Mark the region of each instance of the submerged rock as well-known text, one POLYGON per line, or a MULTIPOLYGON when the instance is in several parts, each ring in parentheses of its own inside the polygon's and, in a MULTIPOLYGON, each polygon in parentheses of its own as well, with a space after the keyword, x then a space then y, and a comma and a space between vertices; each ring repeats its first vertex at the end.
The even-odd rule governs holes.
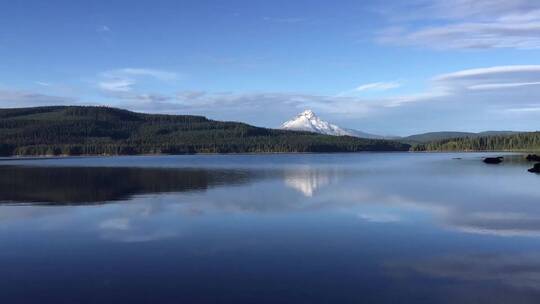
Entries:
POLYGON ((528 171, 532 173, 540 173, 540 163, 536 163, 533 168, 529 169, 528 171))
POLYGON ((533 161, 540 162, 540 156, 539 156, 535 154, 530 154, 528 155, 527 155, 526 159, 529 161, 533 161))
POLYGON ((505 158, 501 157, 488 157, 483 160, 485 164, 499 164, 504 161, 502 160, 505 158))

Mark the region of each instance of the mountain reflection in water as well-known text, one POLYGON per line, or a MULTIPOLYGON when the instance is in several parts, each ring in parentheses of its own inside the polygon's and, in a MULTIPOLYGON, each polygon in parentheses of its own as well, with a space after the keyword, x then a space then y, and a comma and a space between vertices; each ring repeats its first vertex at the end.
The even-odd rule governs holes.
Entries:
POLYGON ((318 189, 336 183, 339 179, 340 174, 344 173, 336 170, 329 170, 331 169, 322 170, 308 166, 304 166, 293 170, 285 170, 283 173, 283 177, 284 181, 287 186, 300 192, 307 197, 312 197, 318 189))
POLYGON ((24 203, 58 205, 67 204, 96 204, 124 200, 128 200, 136 195, 183 192, 203 190, 218 186, 229 186, 250 183, 266 178, 282 178, 286 186, 298 191, 307 197, 312 197, 319 188, 335 184, 344 173, 337 170, 327 169, 323 170, 307 166, 285 170, 253 170, 169 168, 119 167, 57 167, 23 166, 0 166, 0 203, 24 203))

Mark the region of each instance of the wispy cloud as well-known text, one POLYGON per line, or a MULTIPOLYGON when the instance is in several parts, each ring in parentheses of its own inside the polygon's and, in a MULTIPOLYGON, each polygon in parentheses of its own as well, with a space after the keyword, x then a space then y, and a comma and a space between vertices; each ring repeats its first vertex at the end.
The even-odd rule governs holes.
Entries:
POLYGON ((125 68, 121 69, 118 69, 102 72, 99 78, 98 87, 106 96, 113 97, 119 99, 124 99, 145 102, 162 102, 173 98, 160 93, 154 93, 140 92, 139 88, 139 84, 147 78, 163 82, 172 82, 178 79, 178 74, 173 72, 155 69, 135 68, 125 68))
POLYGON ((426 92, 415 95, 397 97, 389 104, 392 106, 400 105, 409 102, 419 102, 433 100, 437 100, 442 98, 451 99, 457 102, 469 100, 471 96, 479 100, 483 98, 489 98, 493 103, 502 102, 510 103, 510 104, 529 101, 532 99, 538 99, 540 93, 540 65, 515 65, 511 66, 497 66, 484 68, 470 69, 439 75, 432 78, 431 86, 426 92), (507 100, 507 94, 514 94, 513 100, 507 100), (528 87, 528 91, 521 90, 522 87, 528 87))
POLYGON ((38 85, 45 87, 47 87, 51 86, 51 83, 47 82, 39 81, 34 82, 38 85))
POLYGON ((518 77, 520 80, 524 77, 535 79, 540 75, 540 65, 511 65, 509 66, 498 66, 483 68, 469 69, 437 76, 433 78, 438 81, 451 81, 465 79, 484 79, 488 80, 497 79, 506 79, 511 78, 508 76, 518 77))
POLYGON ((514 108, 504 109, 503 111, 511 113, 535 113, 535 114, 540 112, 540 105, 535 107, 530 107, 514 108))
POLYGON ((512 66, 501 66, 464 70, 453 73, 445 74, 435 77, 434 80, 435 86, 446 91, 458 92, 469 91, 482 91, 486 93, 500 94, 502 92, 511 93, 521 93, 518 96, 524 93, 530 98, 538 99, 540 92, 540 65, 514 65, 512 66), (522 87, 529 88, 523 92, 522 87))
POLYGON ((112 79, 104 80, 98 83, 99 88, 107 92, 129 92, 133 90, 133 85, 137 82, 133 81, 135 80, 118 78, 114 78, 112 79))
POLYGON ((393 81, 391 82, 376 82, 363 84, 353 89, 341 92, 336 95, 336 97, 340 97, 353 96, 369 92, 382 92, 391 90, 396 89, 402 86, 401 82, 393 81))
POLYGON ((481 90, 500 89, 515 88, 519 87, 523 87, 540 85, 540 82, 518 82, 514 83, 495 83, 485 84, 473 85, 469 86, 469 89, 474 90, 481 90))
POLYGON ((384 91, 393 89, 401 87, 401 83, 397 82, 376 82, 372 83, 369 83, 361 85, 354 89, 354 91, 358 92, 369 91, 384 91))
POLYGON ((102 73, 102 77, 107 78, 118 78, 149 77, 157 79, 166 81, 171 80, 175 80, 179 77, 178 73, 163 70, 142 68, 123 68, 121 69, 117 69, 106 71, 102 73))
POLYGON ((103 76, 110 77, 137 77, 142 76, 151 77, 162 80, 174 80, 178 78, 178 73, 167 71, 155 69, 139 68, 124 68, 122 69, 118 69, 105 72, 103 76))
MULTIPOLYGON (((431 0, 429 1, 414 1, 414 9, 410 10, 409 18, 402 18, 403 22, 382 31, 378 38, 379 42, 402 45, 409 45, 443 49, 476 49, 499 48, 534 49, 540 48, 540 2, 520 0, 511 1, 491 0, 431 0), (420 20, 425 22, 415 22, 420 20)), ((400 15, 405 10, 401 6, 400 15)))

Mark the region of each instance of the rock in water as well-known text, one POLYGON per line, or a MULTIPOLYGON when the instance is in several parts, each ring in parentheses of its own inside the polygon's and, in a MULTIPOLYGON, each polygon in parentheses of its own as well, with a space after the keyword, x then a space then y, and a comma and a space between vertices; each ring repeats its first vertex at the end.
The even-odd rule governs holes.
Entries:
POLYGON ((483 160, 485 164, 499 164, 504 161, 502 160, 505 158, 501 157, 488 157, 483 160))
POLYGON ((525 158, 529 161, 531 161, 540 162, 540 156, 539 156, 535 154, 530 154, 525 158))
POLYGON ((533 168, 529 169, 528 171, 532 173, 540 173, 540 163, 536 163, 533 168))

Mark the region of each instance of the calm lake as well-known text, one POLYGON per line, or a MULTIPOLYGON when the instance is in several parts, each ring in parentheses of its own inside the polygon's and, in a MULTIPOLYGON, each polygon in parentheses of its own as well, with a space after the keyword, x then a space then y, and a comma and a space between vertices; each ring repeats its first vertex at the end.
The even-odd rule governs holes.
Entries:
POLYGON ((523 155, 507 155, 502 165, 485 165, 481 159, 490 153, 447 154, 379 153, 317 154, 100 157, 33 160, 0 160, 0 303, 366 303, 540 303, 540 176, 526 171, 533 165, 523 161, 523 155))

